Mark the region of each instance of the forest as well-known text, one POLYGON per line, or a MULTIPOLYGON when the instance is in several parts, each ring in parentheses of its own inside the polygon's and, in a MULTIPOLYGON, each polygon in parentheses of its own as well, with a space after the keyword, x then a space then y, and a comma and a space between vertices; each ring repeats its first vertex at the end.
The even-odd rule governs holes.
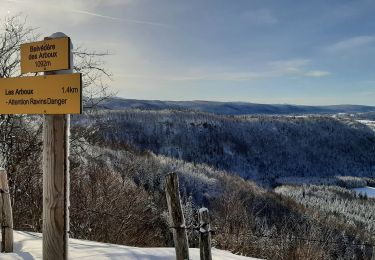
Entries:
MULTIPOLYGON (((172 234, 169 228, 164 188, 164 176, 171 171, 177 172, 179 177, 184 211, 187 225, 193 227, 197 225, 197 210, 203 206, 210 209, 214 233, 213 246, 238 254, 269 259, 371 259, 375 240, 372 235, 371 212, 364 209, 374 207, 374 200, 356 195, 344 188, 366 184, 368 180, 373 180, 374 168, 374 132, 366 126, 351 119, 338 120, 331 117, 311 116, 302 117, 256 116, 222 116, 186 111, 130 111, 98 111, 72 117, 71 148, 70 162, 71 166, 71 237, 134 246, 173 246, 172 234), (321 180, 325 175, 331 178, 331 185, 309 186, 307 176, 321 180), (292 180, 300 175, 306 186, 294 185, 273 187, 292 180), (336 165, 328 160, 326 156, 344 164, 336 165), (340 173, 360 177, 338 177, 340 173)), ((42 218, 41 117, 1 116, 1 166, 6 168, 9 175, 11 196, 13 201, 15 229, 41 232, 42 218)), ((192 228, 188 233, 190 246, 198 246, 198 234, 192 228)))
POLYGON ((88 124, 94 127, 108 143, 126 142, 141 150, 149 150, 155 153, 194 163, 202 163, 238 175, 245 179, 253 180, 262 185, 273 186, 277 178, 290 176, 297 177, 326 177, 338 175, 345 176, 362 176, 373 177, 375 173, 375 135, 373 130, 368 126, 350 118, 335 118, 331 116, 314 115, 310 116, 234 116, 217 115, 190 111, 176 111, 172 110, 156 111, 124 110, 126 111, 104 111, 90 116, 94 119, 83 118, 77 119, 76 124, 88 124))

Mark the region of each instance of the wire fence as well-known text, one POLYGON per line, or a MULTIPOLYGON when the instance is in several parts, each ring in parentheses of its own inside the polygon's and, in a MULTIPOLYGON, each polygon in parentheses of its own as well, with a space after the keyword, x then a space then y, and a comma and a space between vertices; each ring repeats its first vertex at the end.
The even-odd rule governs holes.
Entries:
MULTIPOLYGON (((345 241, 338 241, 322 240, 303 237, 287 234, 286 236, 276 235, 269 235, 258 233, 253 233, 250 235, 259 238, 281 239, 285 240, 287 238, 294 240, 298 240, 318 243, 323 244, 331 244, 342 245, 364 247, 375 247, 375 244, 367 243, 353 243, 345 241)), ((122 215, 99 211, 88 209, 87 208, 84 212, 80 212, 79 214, 83 214, 86 212, 92 212, 90 213, 105 215, 120 219, 124 219, 124 216, 122 215)), ((200 230, 201 226, 197 226, 191 225, 189 226, 169 226, 170 229, 184 229, 193 231, 200 232, 200 230)), ((209 232, 213 235, 214 235, 220 231, 221 230, 215 229, 210 229, 209 232)))

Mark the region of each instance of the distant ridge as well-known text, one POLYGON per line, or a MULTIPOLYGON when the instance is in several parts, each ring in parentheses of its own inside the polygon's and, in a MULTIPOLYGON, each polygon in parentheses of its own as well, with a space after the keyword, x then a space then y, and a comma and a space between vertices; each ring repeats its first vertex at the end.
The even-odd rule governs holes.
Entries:
POLYGON ((101 108, 115 110, 133 109, 148 110, 163 110, 167 109, 184 110, 191 110, 226 115, 268 114, 266 115, 278 114, 284 115, 293 114, 325 114, 348 113, 360 113, 375 112, 375 106, 351 105, 339 105, 317 106, 294 105, 284 104, 260 104, 241 102, 227 102, 205 101, 171 101, 149 100, 139 100, 114 97, 107 100, 101 103, 101 108))

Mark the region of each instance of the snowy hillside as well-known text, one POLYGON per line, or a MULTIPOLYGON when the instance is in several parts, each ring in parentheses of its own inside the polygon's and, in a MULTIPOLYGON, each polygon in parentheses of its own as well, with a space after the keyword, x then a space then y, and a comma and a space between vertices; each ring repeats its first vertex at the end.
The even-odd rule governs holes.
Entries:
POLYGON ((72 120, 72 125, 81 129, 90 127, 91 131, 96 134, 95 138, 102 138, 103 142, 110 144, 126 143, 134 146, 141 151, 149 150, 156 154, 162 155, 200 164, 206 164, 216 168, 234 173, 246 179, 251 179, 263 184, 271 184, 275 178, 284 177, 325 177, 338 175, 345 176, 375 176, 374 168, 375 164, 375 133, 368 126, 351 119, 339 119, 326 116, 226 116, 184 111, 148 111, 125 110, 100 112, 95 115, 81 116, 78 121, 72 120))
POLYGON ((365 125, 367 125, 367 126, 375 131, 375 121, 369 120, 356 120, 359 122, 365 125))
MULTIPOLYGON (((111 244, 107 244, 83 240, 71 239, 69 246, 69 259, 81 259, 79 260, 90 259, 100 260, 104 259, 133 260, 139 259, 148 260, 171 260, 175 259, 175 253, 174 248, 144 248, 130 247, 111 244)), ((42 235, 37 233, 14 231, 14 239, 15 243, 14 248, 15 253, 7 254, 0 254, 0 259, 4 260, 25 259, 23 260, 42 259, 42 235)), ((237 256, 226 251, 214 249, 212 249, 213 259, 222 260, 250 260, 256 258, 237 256)), ((190 249, 191 260, 199 260, 199 249, 190 249)))
POLYGON ((117 110, 131 109, 150 110, 162 110, 166 109, 183 110, 190 110, 225 115, 265 114, 324 114, 347 113, 361 113, 375 111, 375 107, 371 106, 353 105, 342 105, 320 106, 293 105, 285 104, 261 104, 242 102, 226 102, 204 101, 172 101, 150 100, 140 100, 119 98, 117 97, 108 99, 101 103, 102 108, 117 110))

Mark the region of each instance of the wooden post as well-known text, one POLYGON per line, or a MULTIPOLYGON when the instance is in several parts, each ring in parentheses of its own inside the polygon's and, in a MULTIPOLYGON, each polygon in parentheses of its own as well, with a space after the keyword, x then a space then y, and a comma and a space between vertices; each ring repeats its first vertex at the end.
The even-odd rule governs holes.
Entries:
POLYGON ((199 239, 200 251, 200 259, 203 260, 212 260, 211 247, 211 233, 209 216, 209 212, 207 208, 202 208, 199 210, 199 214, 200 230, 199 228, 200 235, 199 239))
POLYGON ((1 248, 1 252, 9 253, 13 251, 13 223, 12 212, 8 181, 6 171, 0 167, 0 197, 1 195, 0 202, 0 215, 2 235, 1 248))
MULTIPOLYGON (((69 193, 70 188, 69 167, 69 146, 70 124, 70 115, 45 115, 43 130, 43 222, 43 259, 48 260, 57 260, 68 259, 69 220, 69 193)), ((46 72, 45 75, 58 74, 68 74, 73 72, 72 44, 70 47, 70 70, 65 70, 53 72, 46 72)), ((62 33, 56 33, 45 39, 67 37, 62 33)))
POLYGON ((170 224, 172 229, 176 253, 176 260, 189 260, 189 248, 187 235, 186 230, 185 222, 182 210, 180 198, 178 178, 176 173, 172 172, 166 176, 166 181, 165 188, 168 207, 170 219, 170 224))

